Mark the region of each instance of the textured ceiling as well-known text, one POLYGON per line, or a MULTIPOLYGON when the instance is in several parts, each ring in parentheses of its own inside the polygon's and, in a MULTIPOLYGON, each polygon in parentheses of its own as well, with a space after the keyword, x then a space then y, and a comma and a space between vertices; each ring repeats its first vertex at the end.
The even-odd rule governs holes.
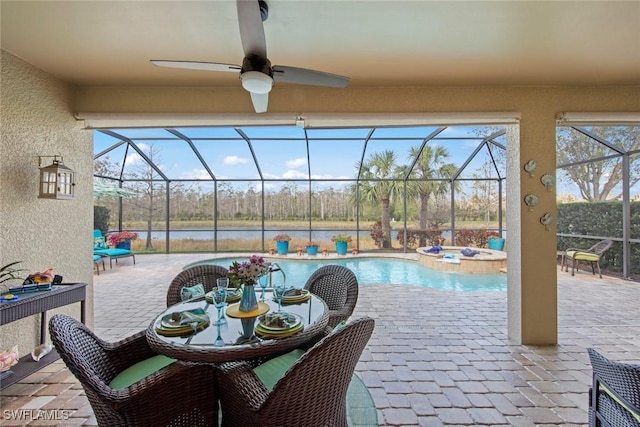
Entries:
MULTIPOLYGON (((270 15, 264 25, 269 57, 273 65, 286 65, 314 69, 351 77, 351 86, 514 85, 640 85, 640 1, 619 2, 615 1, 441 1, 269 0, 270 15)), ((65 81, 83 86, 239 86, 236 73, 168 69, 151 66, 149 59, 208 61, 239 64, 243 57, 237 21, 235 1, 9 1, 1 0, 1 44, 3 49, 65 81)))

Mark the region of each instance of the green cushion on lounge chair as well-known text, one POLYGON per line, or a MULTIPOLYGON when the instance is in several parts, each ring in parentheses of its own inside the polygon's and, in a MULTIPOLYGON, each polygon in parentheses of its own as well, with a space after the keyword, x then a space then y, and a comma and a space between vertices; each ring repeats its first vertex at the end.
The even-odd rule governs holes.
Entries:
POLYGON ((128 387, 146 377, 154 373, 176 361, 177 360, 162 355, 158 355, 137 363, 126 369, 116 376, 108 385, 113 389, 123 389, 128 387))
POLYGON ((269 391, 271 391, 275 385, 279 380, 287 371, 304 353, 304 351, 300 349, 296 349, 290 352, 272 359, 260 365, 253 369, 254 372, 269 391))
POLYGON ((93 255, 93 260, 94 262, 99 261, 102 257, 99 255, 93 255))
POLYGON ((640 422, 640 414, 633 412, 631 408, 630 408, 613 394, 604 384, 600 383, 600 385, 601 391, 605 392, 608 395, 620 405, 625 409, 639 422, 640 422))
POLYGON ((573 251, 569 251, 565 254, 570 258, 572 258, 578 261, 597 262, 600 258, 600 256, 596 254, 585 252, 573 251))

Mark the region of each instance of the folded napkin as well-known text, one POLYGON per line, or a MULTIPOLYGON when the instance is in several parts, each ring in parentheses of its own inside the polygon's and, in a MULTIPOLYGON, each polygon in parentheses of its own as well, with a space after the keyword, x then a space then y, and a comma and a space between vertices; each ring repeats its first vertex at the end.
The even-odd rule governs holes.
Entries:
POLYGON ((260 318, 260 323, 265 326, 270 327, 284 328, 288 328, 296 325, 298 322, 297 318, 291 314, 283 312, 278 312, 274 313, 270 313, 266 314, 260 318))
POLYGON ((471 249, 472 248, 466 248, 462 250, 461 249, 461 254, 468 257, 472 257, 478 254, 480 254, 480 251, 471 249))
POLYGON ((210 320, 209 315, 201 308, 191 310, 187 310, 180 312, 175 312, 171 313, 170 319, 172 324, 176 326, 182 326, 189 325, 193 323, 208 323, 210 320))
POLYGON ((425 251, 428 253, 432 253, 437 254, 443 249, 441 246, 439 246, 435 245, 437 246, 433 246, 425 251))
POLYGON ((286 296, 300 296, 304 295, 305 291, 304 289, 300 288, 291 287, 285 291, 283 295, 286 296))

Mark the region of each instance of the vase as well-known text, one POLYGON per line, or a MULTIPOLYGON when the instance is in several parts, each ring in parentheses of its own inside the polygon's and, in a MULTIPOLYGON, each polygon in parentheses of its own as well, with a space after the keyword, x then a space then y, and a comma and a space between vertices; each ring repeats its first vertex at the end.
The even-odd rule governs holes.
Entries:
POLYGON ((244 284, 243 286, 241 300, 239 304, 239 311, 246 312, 252 311, 258 308, 258 302, 254 284, 244 284))
POLYGON ((120 242, 116 244, 116 248, 119 249, 131 250, 131 241, 132 240, 128 239, 126 241, 120 242))
POLYGON ((346 255, 348 247, 348 242, 335 242, 336 250, 337 254, 340 255, 346 255))
POLYGON ((316 245, 309 245, 311 246, 307 246, 306 250, 308 255, 317 255, 318 250, 318 246, 316 245))
POLYGON ((289 242, 287 241, 277 241, 276 244, 277 253, 280 255, 286 255, 288 252, 289 242))

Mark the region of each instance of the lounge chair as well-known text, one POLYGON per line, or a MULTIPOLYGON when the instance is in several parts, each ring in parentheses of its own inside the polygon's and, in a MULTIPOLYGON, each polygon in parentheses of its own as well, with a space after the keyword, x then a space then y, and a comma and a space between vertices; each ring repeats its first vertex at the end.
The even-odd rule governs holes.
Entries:
POLYGON ((595 275, 595 269, 596 265, 600 278, 602 278, 599 261, 604 253, 612 246, 613 242, 612 240, 602 240, 591 247, 591 248, 584 250, 577 248, 569 248, 565 251, 565 255, 563 263, 568 273, 568 264, 570 260, 572 264, 572 277, 578 268, 578 262, 587 262, 591 264, 593 274, 595 275))
POLYGON ((93 260, 94 266, 96 270, 97 275, 99 275, 99 272, 100 262, 102 263, 103 271, 105 271, 105 266, 104 257, 97 255, 94 254, 93 256, 93 260))
POLYGON ((112 262, 115 258, 117 264, 117 259, 121 258, 132 257, 133 259, 133 263, 135 266, 135 254, 131 250, 116 248, 107 248, 105 239, 100 230, 94 230, 93 234, 94 244, 94 249, 93 254, 103 257, 109 258, 110 268, 112 268, 112 262))

